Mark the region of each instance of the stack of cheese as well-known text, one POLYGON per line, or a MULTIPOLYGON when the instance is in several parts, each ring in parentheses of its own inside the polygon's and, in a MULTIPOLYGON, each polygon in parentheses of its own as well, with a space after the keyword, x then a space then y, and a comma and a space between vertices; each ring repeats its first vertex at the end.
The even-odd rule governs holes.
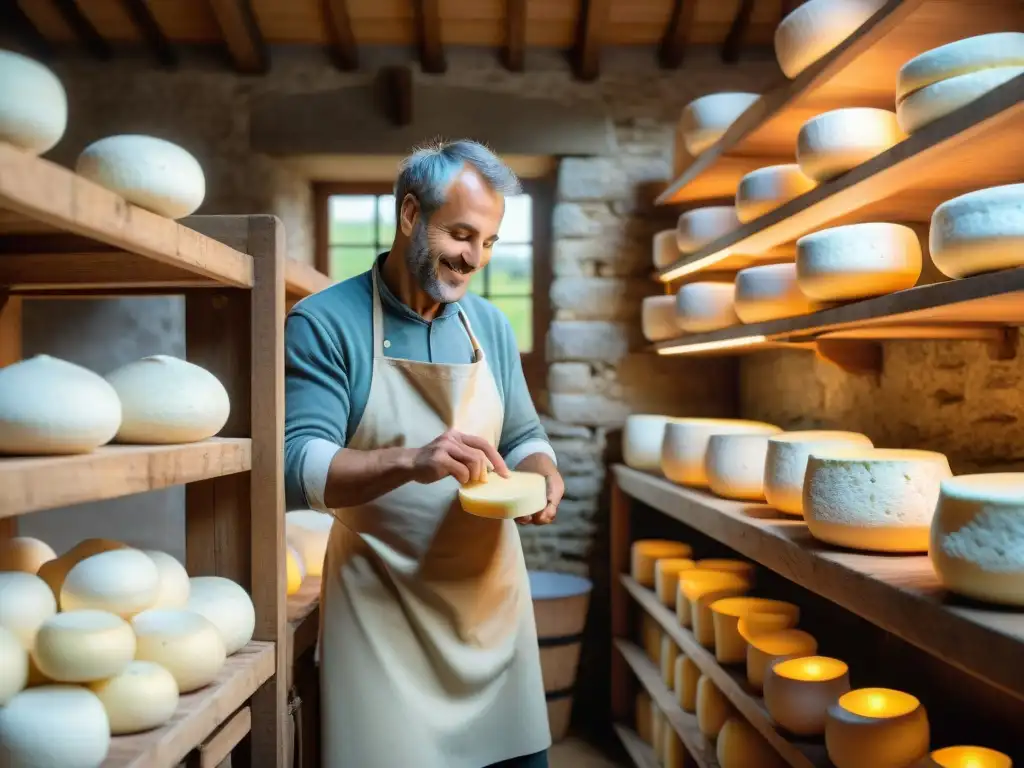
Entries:
POLYGON ((691 156, 696 157, 714 145, 737 119, 760 98, 758 94, 742 92, 720 92, 703 96, 691 102, 684 108, 681 119, 681 132, 686 150, 691 156))
POLYGON ((294 510, 286 513, 287 573, 287 595, 295 595, 306 577, 321 578, 328 541, 333 522, 332 515, 313 510, 294 510))
POLYGON ((256 617, 250 596, 239 585, 223 577, 189 577, 183 566, 166 552, 137 550, 114 540, 85 539, 59 558, 42 542, 21 537, 5 543, 2 554, 5 571, 0 572, 0 730, 0 751, 17 765, 100 766, 107 754, 112 736, 148 731, 169 722, 177 707, 179 695, 198 690, 216 681, 227 659, 251 641, 256 617))
POLYGON ((933 211, 929 232, 929 246, 933 263, 946 276, 956 279, 982 273, 1014 268, 1024 265, 1024 184, 1012 184, 973 191, 944 202, 933 211))

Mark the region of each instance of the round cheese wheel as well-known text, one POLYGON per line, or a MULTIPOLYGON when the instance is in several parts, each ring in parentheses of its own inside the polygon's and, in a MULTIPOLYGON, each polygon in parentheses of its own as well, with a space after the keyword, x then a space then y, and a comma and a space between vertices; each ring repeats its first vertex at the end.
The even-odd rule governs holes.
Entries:
POLYGON ((332 515, 314 510, 295 510, 286 513, 286 537, 288 544, 294 548, 305 570, 306 575, 319 578, 321 576, 327 548, 334 520, 332 515))
POLYGON ((720 92, 706 95, 693 100, 684 108, 681 119, 684 144, 688 153, 695 157, 714 145, 734 122, 753 104, 761 97, 757 94, 742 92, 720 92))
POLYGON ((289 596, 296 594, 299 590, 305 577, 305 569, 302 559, 293 547, 287 545, 286 552, 286 595, 289 596))
POLYGON ((910 766, 929 754, 930 729, 926 712, 915 696, 899 691, 881 688, 863 688, 853 690, 843 695, 827 709, 825 729, 825 743, 828 756, 836 768, 860 768, 864 766, 910 766))
POLYGON ((922 53, 903 64, 898 73, 896 98, 898 103, 913 92, 941 81, 982 70, 1007 67, 1024 67, 1024 32, 998 32, 961 39, 922 53))
POLYGON ((908 134, 913 134, 933 122, 961 108, 1024 73, 1024 66, 1014 66, 979 70, 937 82, 912 93, 897 103, 896 113, 900 128, 908 134))
POLYGON ((190 591, 190 578, 185 568, 175 557, 162 551, 146 550, 145 554, 154 562, 158 573, 158 587, 156 599, 150 607, 157 608, 177 608, 184 607, 187 603, 190 591))
POLYGON ((733 706, 709 677, 701 675, 697 685, 697 702, 696 711, 698 728, 705 736, 711 739, 716 738, 727 720, 735 714, 733 706))
POLYGON ((772 666, 767 672, 764 683, 764 697, 765 705, 774 721, 791 733, 801 736, 819 736, 824 732, 827 707, 851 689, 847 664, 839 660, 820 656, 809 656, 782 661, 772 666))
POLYGON ((864 449, 848 448, 812 453, 808 459, 803 498, 804 516, 811 534, 821 541, 853 549, 890 552, 927 552, 929 532, 942 480, 952 476, 948 461, 943 454, 930 451, 894 449, 864 449))
POLYGON ((797 279, 800 290, 811 299, 821 301, 844 301, 861 299, 910 288, 915 285, 921 274, 923 259, 920 241, 914 230, 907 226, 888 223, 864 223, 829 228, 797 239, 797 279))
POLYGON ((169 218, 176 219, 190 215, 200 206, 205 196, 205 178, 199 162, 186 150, 170 142, 155 137, 142 135, 117 135, 100 139, 85 148, 76 161, 75 172, 85 178, 116 193, 132 204, 169 218))
POLYGON ((57 611, 56 601, 50 589, 42 579, 35 575, 19 571, 0 572, 0 626, 12 632, 29 652, 32 649, 38 629, 48 619, 55 615, 57 611))
POLYGON ((941 482, 939 497, 931 527, 929 554, 937 575, 946 588, 974 599, 1024 608, 1024 472, 964 475, 945 479, 941 482))
POLYGON ((720 599, 710 604, 713 623, 715 656, 719 662, 725 664, 739 664, 745 662, 747 650, 747 641, 739 632, 739 621, 754 614, 778 616, 779 620, 771 623, 780 628, 788 628, 797 624, 800 614, 799 607, 789 602, 756 597, 740 596, 720 599))
POLYGON ((97 768, 106 760, 110 744, 110 726, 103 705, 92 692, 79 686, 49 685, 25 690, 15 696, 6 707, 0 708, 0 760, 6 768, 97 768))
POLYGON ((116 392, 101 376, 80 366, 45 355, 38 355, 0 368, 0 453, 18 455, 51 455, 88 453, 109 442, 117 431, 121 418, 121 405, 116 392))
POLYGON ((786 263, 756 266, 741 270, 736 275, 734 290, 734 310, 741 323, 754 323, 795 316, 809 314, 823 308, 823 304, 811 300, 800 291, 797 280, 797 271, 795 263, 786 263))
POLYGON ((639 691, 636 696, 634 712, 635 710, 636 729, 638 736, 648 744, 652 744, 652 712, 653 704, 649 695, 644 691, 639 691))
POLYGON ((676 660, 681 652, 675 642, 669 635, 665 634, 661 640, 660 658, 659 658, 663 682, 671 692, 674 682, 674 673, 676 660))
POLYGON ((675 418, 665 426, 661 460, 661 468, 666 477, 676 483, 698 487, 708 487, 708 480, 705 464, 708 442, 713 434, 743 433, 752 434, 775 434, 780 431, 780 427, 762 422, 732 419, 698 418, 675 418))
POLYGON ((660 664, 660 660, 661 640, 663 633, 660 626, 649 613, 643 613, 642 628, 642 634, 644 651, 650 659, 656 666, 660 664))
POLYGON ((663 764, 664 768, 687 768, 692 765, 690 756, 685 746, 673 727, 670 725, 663 730, 663 764))
POLYGON ((840 45, 884 5, 885 0, 808 0, 786 16, 776 28, 774 38, 774 50, 780 67, 786 76, 792 79, 840 45))
POLYGON ((692 553, 692 548, 688 543, 664 539, 641 539, 633 542, 631 546, 631 574, 634 579, 643 586, 651 588, 655 586, 656 565, 659 560, 673 558, 688 558, 692 553))
POLYGON ((653 263, 656 268, 661 269, 668 267, 678 261, 681 255, 677 242, 677 235, 675 229, 661 231, 654 235, 653 240, 653 263))
POLYGON ((725 498, 754 501, 764 501, 763 481, 769 434, 716 434, 709 437, 705 463, 709 486, 712 492, 725 498))
POLYGON ((104 552, 82 560, 69 571, 62 586, 59 603, 62 611, 89 609, 109 612, 126 619, 154 605, 160 593, 160 575, 154 560, 140 550, 127 548, 104 552))
POLYGON ((816 639, 808 633, 797 629, 773 629, 753 633, 744 628, 750 624, 750 617, 739 620, 738 631, 747 641, 747 676, 750 687, 755 693, 762 692, 767 671, 779 660, 817 654, 818 645, 816 639))
POLYGON ((63 683, 86 683, 118 675, 134 657, 136 650, 136 639, 129 624, 117 615, 99 610, 75 610, 59 613, 46 620, 39 629, 31 654, 40 671, 48 678, 63 683))
POLYGON ((932 260, 937 268, 948 277, 957 278, 1024 265, 1024 184, 1013 184, 982 189, 959 196, 941 204, 933 211, 929 233, 929 248, 932 260))
POLYGON ((56 558, 56 553, 49 545, 38 539, 30 537, 11 537, 4 539, 0 539, 0 571, 19 571, 35 574, 43 564, 56 558))
POLYGON ((165 668, 174 677, 180 694, 188 693, 204 687, 214 682, 224 665, 226 658, 225 646, 217 627, 207 618, 192 610, 172 609, 151 609, 135 616, 132 621, 137 643, 136 660, 153 662, 165 668))
POLYGON ((631 468, 643 471, 660 471, 660 465, 662 444, 666 423, 671 419, 665 416, 646 414, 633 414, 627 416, 622 435, 622 447, 624 462, 631 468))
POLYGON ((714 617, 711 607, 714 603, 726 598, 742 596, 749 591, 752 585, 750 577, 740 573, 709 570, 699 567, 683 573, 680 579, 680 591, 689 602, 689 623, 692 627, 694 638, 706 648, 714 649, 715 645, 714 617))
POLYGON ((710 243, 732 232, 741 225, 734 206, 707 206, 687 211, 681 214, 677 222, 676 235, 678 250, 683 254, 689 254, 700 250, 710 243))
POLYGON ((822 113, 804 123, 799 132, 797 139, 796 158, 800 169, 805 175, 818 182, 828 181, 845 173, 887 150, 905 138, 893 112, 874 108, 845 108, 822 113))
POLYGON ((661 765, 663 761, 663 734, 667 727, 664 714, 655 702, 651 708, 652 725, 651 726, 651 741, 657 765, 661 765))
POLYGON ((769 437, 765 463, 764 486, 766 501, 777 510, 786 514, 803 516, 803 489, 808 457, 811 453, 846 447, 873 448, 872 441, 864 434, 842 431, 809 430, 789 432, 769 437))
POLYGON ((674 338, 680 334, 680 328, 677 321, 676 312, 676 297, 672 295, 646 296, 642 301, 641 324, 643 336, 649 341, 656 342, 674 338))
POLYGON ((739 320, 734 309, 734 283, 701 281, 685 284, 680 287, 676 297, 676 317, 678 326, 684 331, 690 333, 708 332, 737 324, 739 320))
POLYGON ((0 707, 6 705, 14 695, 26 687, 28 681, 29 665, 29 657, 28 652, 21 642, 19 637, 4 627, 0 626, 0 707))
POLYGON ((89 685, 89 689, 99 698, 107 714, 112 735, 122 735, 136 733, 159 727, 168 722, 175 713, 179 699, 178 685, 171 673, 161 665, 148 661, 132 661, 121 673, 115 676, 89 685))
POLYGON ((72 568, 84 559, 103 552, 127 548, 124 543, 102 538, 89 538, 81 541, 65 553, 53 560, 44 563, 36 574, 47 583, 56 599, 59 599, 64 581, 72 568))
POLYGON ((654 581, 656 596, 666 607, 674 608, 678 590, 679 576, 681 572, 695 567, 695 562, 687 557, 666 557, 657 559, 654 563, 654 581))
POLYGON ((1009 756, 992 749, 976 746, 953 746, 939 749, 932 752, 927 761, 922 761, 920 768, 1013 768, 1012 760, 1009 756))
POLYGON ((789 765, 752 725, 741 717, 732 716, 721 726, 716 743, 716 755, 719 768, 785 768, 789 765))
POLYGON ((509 477, 504 478, 494 473, 489 473, 486 482, 475 483, 459 487, 458 493, 460 502, 464 511, 477 516, 493 519, 513 519, 528 516, 542 511, 547 506, 547 491, 546 478, 538 473, 510 471, 509 477))
POLYGON ((676 660, 675 666, 673 690, 680 708, 685 712, 692 713, 696 712, 697 687, 701 674, 700 670, 689 656, 681 654, 676 660))
POLYGON ((815 181, 804 174, 798 164, 781 164, 758 169, 747 174, 740 180, 736 194, 736 214, 740 222, 746 223, 758 218, 781 206, 790 200, 812 190, 816 185, 815 181))
POLYGON ((168 355, 155 355, 134 361, 108 374, 107 378, 122 402, 122 422, 115 439, 122 443, 165 444, 197 442, 214 436, 222 429, 229 415, 230 405, 227 391, 215 376, 199 366, 168 355))
POLYGON ((67 101, 65 91, 60 81, 53 72, 39 62, 10 50, 0 50, 0 93, 4 94, 0 102, 0 141, 7 142, 34 155, 45 153, 58 143, 65 131, 67 120, 67 101))
POLYGON ((190 596, 187 606, 188 610, 196 612, 211 621, 220 633, 228 656, 235 653, 251 641, 255 627, 255 612, 251 597, 241 586, 227 578, 214 576, 192 577, 190 596))

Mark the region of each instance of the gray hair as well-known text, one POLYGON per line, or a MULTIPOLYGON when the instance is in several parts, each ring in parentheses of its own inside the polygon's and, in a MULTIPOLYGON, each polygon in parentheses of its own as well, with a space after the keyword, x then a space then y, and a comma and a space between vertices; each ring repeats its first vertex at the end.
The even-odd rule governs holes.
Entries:
POLYGON ((475 141, 464 139, 450 142, 438 141, 419 147, 401 162, 394 188, 396 207, 396 217, 400 215, 401 206, 406 194, 412 194, 419 202, 425 218, 429 219, 433 212, 444 204, 449 186, 458 173, 466 166, 472 166, 493 190, 506 197, 521 193, 521 185, 515 173, 484 145, 475 141))

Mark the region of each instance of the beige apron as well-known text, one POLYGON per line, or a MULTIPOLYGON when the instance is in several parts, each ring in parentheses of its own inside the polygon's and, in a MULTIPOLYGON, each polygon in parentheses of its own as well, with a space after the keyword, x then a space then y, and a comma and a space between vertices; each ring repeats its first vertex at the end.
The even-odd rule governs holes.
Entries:
MULTIPOLYGON (((474 768, 546 749, 551 743, 528 578, 516 523, 473 517, 459 508, 456 479, 449 477, 432 484, 408 483, 361 507, 336 509, 324 570, 320 657, 323 766, 330 768, 474 768)), ((359 450, 423 446, 451 427, 498 444, 504 410, 493 377, 464 312, 459 315, 475 350, 474 363, 449 365, 385 358, 378 271, 373 268, 373 369, 366 409, 348 447, 359 450)))

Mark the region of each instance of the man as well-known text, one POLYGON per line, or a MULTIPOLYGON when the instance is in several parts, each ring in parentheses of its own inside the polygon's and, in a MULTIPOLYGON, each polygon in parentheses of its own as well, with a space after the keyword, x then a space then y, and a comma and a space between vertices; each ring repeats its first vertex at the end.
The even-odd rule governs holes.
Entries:
POLYGON ((547 481, 547 507, 519 524, 548 524, 553 520, 564 489, 551 449, 528 393, 515 340, 507 319, 492 305, 466 291, 471 278, 488 264, 503 215, 505 197, 520 190, 516 176, 486 148, 468 140, 419 149, 402 163, 395 190, 398 227, 390 252, 379 256, 371 271, 309 297, 292 310, 286 326, 286 484, 289 508, 307 507, 330 511, 335 517, 323 571, 320 648, 323 765, 332 768, 545 768, 550 739, 532 608, 521 546, 515 523, 467 515, 457 501, 458 485, 485 479, 489 468, 503 476, 511 468, 543 474, 547 481))

